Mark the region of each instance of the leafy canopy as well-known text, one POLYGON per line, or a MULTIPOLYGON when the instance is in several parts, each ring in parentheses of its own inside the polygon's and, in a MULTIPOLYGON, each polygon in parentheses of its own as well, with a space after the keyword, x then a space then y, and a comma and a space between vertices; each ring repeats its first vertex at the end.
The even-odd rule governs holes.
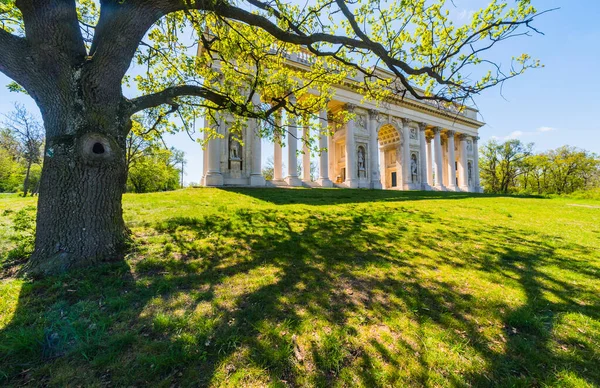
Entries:
MULTIPOLYGON (((436 101, 443 104, 466 103, 473 96, 541 64, 525 53, 516 53, 507 69, 485 58, 487 52, 498 43, 537 31, 531 24, 538 13, 529 0, 504 1, 492 0, 487 7, 474 13, 470 22, 457 26, 452 19, 454 2, 421 0, 376 1, 366 0, 343 1, 318 0, 300 4, 295 2, 250 0, 246 1, 150 0, 144 4, 150 6, 166 4, 163 17, 157 20, 139 43, 133 62, 136 66, 131 77, 123 73, 123 83, 146 95, 161 94, 157 101, 140 103, 135 108, 149 110, 148 115, 157 121, 156 129, 171 131, 179 129, 165 118, 174 115, 189 132, 196 130, 196 117, 221 111, 229 111, 234 118, 234 131, 242 125, 242 117, 254 117, 268 122, 264 136, 280 128, 274 114, 282 109, 295 114, 314 115, 333 95, 332 86, 350 78, 355 80, 367 98, 379 101, 397 95, 436 101), (286 60, 292 54, 300 54, 311 66, 291 67, 286 60), (172 89, 187 84, 194 89, 172 89)), ((79 23, 90 58, 96 56, 94 41, 105 8, 112 12, 120 6, 111 1, 77 0, 76 4, 79 23)), ((21 36, 27 36, 22 16, 15 0, 3 0, 0 4, 0 29, 21 36)), ((120 0, 119 5, 135 4, 137 0, 120 0)))

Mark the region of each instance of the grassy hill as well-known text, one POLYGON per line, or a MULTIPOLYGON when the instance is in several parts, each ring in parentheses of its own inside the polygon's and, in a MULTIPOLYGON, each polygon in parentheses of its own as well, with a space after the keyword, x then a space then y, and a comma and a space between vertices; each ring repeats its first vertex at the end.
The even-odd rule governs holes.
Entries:
POLYGON ((175 192, 124 196, 125 216, 135 241, 126 263, 105 265, 95 270, 32 282, 12 277, 16 268, 6 252, 17 244, 13 227, 34 214, 35 200, 8 196, 0 197, 0 265, 4 264, 4 277, 0 282, 0 385, 111 385, 314 386, 450 386, 463 385, 488 386, 532 385, 587 386, 600 384, 600 201, 489 196, 451 193, 411 193, 360 190, 190 189, 175 192))

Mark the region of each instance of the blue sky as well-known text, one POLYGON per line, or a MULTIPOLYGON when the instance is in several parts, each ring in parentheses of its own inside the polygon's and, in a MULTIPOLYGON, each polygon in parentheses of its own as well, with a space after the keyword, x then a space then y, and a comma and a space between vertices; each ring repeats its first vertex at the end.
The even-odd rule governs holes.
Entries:
MULTIPOLYGON (((600 154, 600 119, 596 115, 600 110, 600 28, 600 0, 533 0, 533 4, 540 10, 560 7, 559 10, 543 15, 533 24, 546 35, 535 35, 504 42, 491 53, 491 59, 508 64, 511 57, 525 52, 542 61, 544 68, 530 71, 524 75, 505 83, 502 89, 498 88, 488 90, 474 99, 486 125, 480 130, 481 143, 493 137, 500 139, 517 138, 526 142, 534 142, 537 150, 541 151, 567 144, 589 150, 600 154)), ((202 151, 199 145, 191 141, 186 134, 178 134, 167 138, 169 144, 185 151, 188 161, 185 182, 199 182, 202 170, 202 151)), ((33 112, 39 112, 30 97, 13 93, 0 86, 0 114, 10 112, 14 100, 23 103, 33 112)), ((471 13, 487 4, 487 0, 455 0, 454 19, 466 21, 471 13)), ((263 141, 263 161, 272 155, 272 145, 263 141)), ((9 79, 0 74, 0 85, 8 85, 9 79)))

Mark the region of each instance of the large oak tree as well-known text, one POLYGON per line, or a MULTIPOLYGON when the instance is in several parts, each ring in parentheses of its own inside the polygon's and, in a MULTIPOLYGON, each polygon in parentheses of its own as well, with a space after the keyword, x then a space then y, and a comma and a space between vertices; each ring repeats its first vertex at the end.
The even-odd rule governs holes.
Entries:
MULTIPOLYGON (((121 201, 126 179, 126 141, 134 115, 145 110, 165 130, 173 130, 165 120, 170 114, 179 117, 189 131, 196 115, 227 111, 235 118, 248 117, 268 121, 282 108, 294 114, 309 114, 321 108, 331 95, 331 85, 350 75, 359 80, 370 98, 383 100, 392 94, 448 104, 462 103, 483 90, 540 65, 525 54, 515 56, 507 69, 488 59, 484 55, 498 43, 536 30, 530 25, 537 13, 528 0, 516 0, 510 8, 505 1, 493 0, 488 7, 475 13, 469 23, 457 27, 446 12, 454 6, 443 1, 411 0, 384 2, 368 0, 319 0, 300 6, 291 2, 271 0, 0 0, 0 71, 16 82, 10 87, 28 92, 40 109, 46 131, 44 166, 39 196, 35 250, 26 268, 32 274, 56 273, 122 257, 128 236, 122 215, 121 201), (285 66, 286 54, 308 50, 313 67, 303 71, 285 66), (124 97, 124 85, 132 85, 143 94, 132 98, 124 97), (133 79, 127 74, 132 63, 138 67, 133 79), (198 44, 202 49, 195 57, 198 44), (386 69, 385 76, 377 68, 386 69)), ((281 129, 276 126, 265 126, 263 135, 270 136, 281 129)), ((242 124, 232 124, 234 131, 242 124)))

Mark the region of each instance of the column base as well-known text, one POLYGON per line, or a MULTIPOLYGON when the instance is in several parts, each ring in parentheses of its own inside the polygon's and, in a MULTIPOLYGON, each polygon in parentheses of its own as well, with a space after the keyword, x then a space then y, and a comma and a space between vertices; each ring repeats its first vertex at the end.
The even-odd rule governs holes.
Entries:
POLYGON ((447 191, 460 191, 458 187, 454 185, 449 186, 447 187, 447 191))
POLYGON ((403 185, 403 190, 406 191, 420 190, 421 188, 421 184, 417 183, 410 183, 403 185))
POLYGON ((286 176, 284 180, 289 186, 298 187, 302 186, 302 181, 296 176, 286 176))
POLYGON ((326 178, 320 178, 315 182, 322 187, 333 187, 333 183, 330 179, 326 178))
POLYGON ((431 191, 433 190, 431 186, 427 183, 423 183, 421 186, 421 190, 426 191, 431 191))
POLYGON ((446 187, 442 185, 436 185, 435 187, 434 185, 434 190, 439 191, 447 191, 446 187))
POLYGON ((384 188, 379 180, 376 181, 372 181, 371 184, 371 189, 381 190, 384 188))
POLYGON ((347 180, 346 179, 345 184, 348 188, 358 188, 358 182, 355 180, 347 180))
POLYGON ((470 188, 467 186, 460 186, 460 191, 465 192, 470 192, 470 188))
POLYGON ((251 175, 250 178, 250 186, 257 187, 265 186, 266 184, 266 182, 265 178, 261 175, 251 175))
POLYGON ((210 187, 214 187, 223 186, 224 182, 223 177, 221 173, 207 173, 204 180, 205 184, 205 186, 210 187))

